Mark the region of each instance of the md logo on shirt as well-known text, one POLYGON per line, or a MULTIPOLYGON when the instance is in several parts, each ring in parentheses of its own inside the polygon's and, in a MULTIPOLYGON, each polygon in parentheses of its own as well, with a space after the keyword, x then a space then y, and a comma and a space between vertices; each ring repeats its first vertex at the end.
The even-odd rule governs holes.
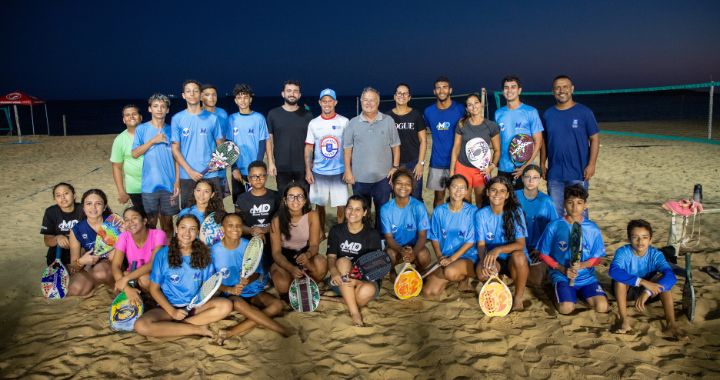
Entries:
POLYGON ((414 224, 412 223, 408 223, 407 225, 406 223, 405 229, 409 231, 414 231, 416 229, 414 224))
POLYGON ((204 127, 200 129, 200 135, 206 135, 207 133, 207 128, 204 127))
POLYGON ((450 122, 446 121, 442 122, 438 122, 436 129, 439 131, 445 131, 449 130, 451 126, 450 122))
POLYGON ((65 232, 67 232, 71 230, 78 222, 77 220, 70 220, 68 221, 62 221, 58 226, 59 230, 65 232))
POLYGON ((256 216, 261 215, 265 215, 269 213, 271 208, 270 204, 262 204, 258 205, 254 205, 250 210, 251 215, 256 216))
POLYGON ((355 242, 350 242, 346 240, 340 246, 341 251, 349 253, 356 254, 362 249, 362 244, 355 242))

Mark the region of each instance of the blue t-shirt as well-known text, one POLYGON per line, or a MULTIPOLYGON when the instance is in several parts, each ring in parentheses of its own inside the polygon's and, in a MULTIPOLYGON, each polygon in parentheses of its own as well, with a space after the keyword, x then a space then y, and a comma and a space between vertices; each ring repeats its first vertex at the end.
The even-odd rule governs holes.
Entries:
MULTIPOLYGON (((158 191, 162 191, 173 192, 173 187, 175 179, 175 168, 170 143, 164 143, 154 144, 145 152, 142 170, 141 191, 144 193, 152 193, 158 191)), ((165 134, 168 141, 171 137, 171 127, 165 123, 163 128, 155 128, 150 121, 138 126, 135 132, 135 136, 132 148, 133 150, 145 144, 161 132, 165 134)))
POLYGON ((513 137, 519 134, 525 134, 531 137, 535 134, 543 131, 543 127, 538 113, 536 109, 523 103, 518 108, 511 110, 505 106, 495 112, 495 120, 500 129, 501 154, 499 164, 499 170, 505 172, 512 172, 515 168, 507 150, 513 137))
POLYGON ((527 225, 528 231, 526 242, 526 246, 531 249, 536 249, 537 243, 546 227, 549 222, 559 217, 553 203, 552 198, 542 192, 538 192, 538 194, 534 199, 530 200, 525 197, 523 190, 516 190, 515 193, 522 207, 527 225))
POLYGON ((215 107, 215 111, 213 112, 212 113, 221 118, 227 120, 228 118, 228 113, 223 109, 219 107, 215 107))
POLYGON ((392 199, 382 206, 380 213, 381 221, 381 230, 383 234, 392 234, 394 240, 401 246, 414 246, 417 241, 419 232, 429 229, 429 219, 427 210, 422 202, 410 196, 409 203, 403 208, 398 207, 395 199, 392 199))
POLYGON ((196 205, 192 205, 191 207, 185 208, 181 210, 178 214, 178 219, 183 216, 187 214, 191 214, 195 216, 201 226, 205 219, 205 215, 204 213, 199 211, 196 205))
POLYGON ((424 114, 427 126, 431 130, 432 140, 432 147, 430 163, 430 167, 444 169, 448 169, 450 165, 450 158, 455 136, 455 129, 458 122, 465 114, 465 110, 462 105, 454 101, 451 104, 447 109, 441 110, 437 108, 437 104, 433 104, 425 109, 424 114))
POLYGON ((572 108, 565 110, 559 110, 555 107, 548 108, 543 115, 545 126, 544 136, 546 140, 548 163, 548 180, 560 180, 564 181, 583 180, 585 167, 588 166, 590 150, 589 137, 599 133, 598 125, 593 113, 589 108, 577 102, 572 108))
POLYGON ((473 243, 472 246, 460 257, 476 263, 478 258, 476 243, 476 237, 474 223, 474 219, 477 208, 474 206, 464 202, 461 210, 457 212, 451 212, 447 203, 438 206, 434 211, 431 220, 431 228, 428 235, 429 240, 438 242, 443 256, 451 256, 461 248, 465 243, 473 243))
POLYGON ((350 120, 341 115, 337 114, 333 118, 327 119, 321 115, 311 120, 308 127, 305 143, 314 146, 314 156, 312 172, 322 175, 335 175, 342 174, 345 170, 343 151, 343 133, 350 120))
POLYGON ((88 223, 86 219, 79 222, 72 227, 72 231, 75 237, 78 241, 83 249, 87 252, 93 250, 97 235, 97 233, 88 223))
MULTIPOLYGON (((241 280, 240 276, 242 269, 242 264, 245 250, 249 244, 249 240, 241 238, 239 246, 232 250, 225 248, 221 241, 214 244, 211 248, 211 252, 214 266, 219 273, 223 274, 222 285, 230 287, 238 284, 241 280)), ((256 280, 248 284, 243 288, 242 297, 253 297, 263 291, 269 280, 269 273, 267 273, 261 264, 255 272, 259 275, 256 280)))
POLYGON ((640 279, 645 279, 649 280, 655 273, 662 273, 662 277, 656 282, 661 285, 665 291, 669 291, 677 281, 677 279, 671 267, 667 262, 663 253, 654 247, 650 246, 647 252, 644 256, 634 255, 631 245, 628 244, 621 247, 616 251, 608 273, 611 278, 630 286, 639 286, 640 279))
MULTIPOLYGON (((222 124, 220 118, 212 113, 202 110, 199 114, 194 115, 185 110, 176 114, 172 117, 171 126, 172 130, 171 139, 171 143, 180 143, 180 151, 188 164, 192 169, 198 172, 202 172, 207 166, 216 148, 216 140, 223 138, 222 124)), ((225 174, 223 170, 206 173, 204 177, 209 178, 218 177, 225 174)), ((190 179, 189 175, 181 165, 180 170, 180 179, 190 179)))
POLYGON ((175 307, 182 307, 188 305, 200 289, 203 283, 216 272, 212 263, 201 269, 192 268, 190 262, 192 256, 182 256, 182 265, 178 267, 170 267, 168 260, 168 246, 163 246, 156 254, 154 258, 150 275, 150 280, 155 283, 160 285, 160 288, 170 304, 175 307))
POLYGON ((227 140, 234 142, 240 149, 240 155, 235 165, 240 170, 241 174, 247 176, 248 172, 247 167, 251 162, 262 159, 259 153, 264 151, 259 145, 269 137, 266 121, 262 114, 253 111, 249 114, 233 113, 228 119, 227 128, 224 134, 227 140))
MULTIPOLYGON (((494 214, 490 206, 486 206, 476 212, 474 221, 476 232, 476 241, 484 241, 487 253, 498 246, 510 244, 509 240, 505 235, 503 221, 504 212, 498 215, 494 214)), ((515 232, 515 239, 523 238, 527 238, 527 230, 524 217, 520 212, 520 220, 515 222, 514 228, 515 232)), ((511 255, 507 253, 499 254, 497 259, 506 260, 511 255)), ((523 247, 525 255, 529 256, 526 247, 523 247)))
MULTIPOLYGON (((539 241, 537 248, 542 254, 550 256, 559 264, 567 268, 571 266, 571 253, 569 249, 569 238, 572 225, 563 218, 559 218, 549 223, 539 241)), ((586 261, 592 258, 601 258, 606 256, 605 248, 600 230, 596 224, 589 220, 585 219, 581 224, 582 232, 582 252, 580 261, 586 261)), ((595 276, 595 267, 579 269, 578 275, 575 280, 575 287, 581 287, 598 281, 595 276)), ((549 269, 550 276, 554 284, 561 282, 568 282, 568 278, 559 271, 553 269, 549 269)))

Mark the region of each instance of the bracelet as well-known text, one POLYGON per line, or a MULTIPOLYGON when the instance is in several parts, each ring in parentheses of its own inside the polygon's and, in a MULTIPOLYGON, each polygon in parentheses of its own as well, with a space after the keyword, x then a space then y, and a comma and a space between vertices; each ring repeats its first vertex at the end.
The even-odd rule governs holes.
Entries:
POLYGON ((647 293, 650 298, 651 296, 652 298, 653 294, 650 290, 646 289, 645 288, 645 293, 647 293))

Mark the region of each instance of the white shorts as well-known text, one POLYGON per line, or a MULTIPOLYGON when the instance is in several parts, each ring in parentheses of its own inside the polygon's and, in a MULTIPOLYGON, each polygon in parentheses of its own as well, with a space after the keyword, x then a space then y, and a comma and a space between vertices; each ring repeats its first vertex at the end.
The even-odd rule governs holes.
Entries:
POLYGON ((430 167, 428 174, 428 178, 426 182, 426 188, 436 191, 441 191, 445 190, 445 182, 450 176, 450 170, 448 169, 434 168, 430 167))
POLYGON ((334 175, 324 175, 313 173, 314 179, 314 183, 310 185, 309 198, 310 202, 317 205, 334 207, 345 206, 348 198, 349 197, 348 186, 342 179, 342 174, 334 175))

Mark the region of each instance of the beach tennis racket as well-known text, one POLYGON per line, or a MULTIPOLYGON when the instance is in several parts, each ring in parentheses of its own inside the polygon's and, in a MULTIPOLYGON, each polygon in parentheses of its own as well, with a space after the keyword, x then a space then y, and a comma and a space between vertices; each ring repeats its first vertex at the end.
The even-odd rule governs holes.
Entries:
POLYGON ((317 309, 320 301, 320 294, 319 289, 315 281, 307 275, 300 278, 297 278, 291 283, 288 294, 290 306, 296 311, 301 312, 312 312, 317 309))
POLYGON ((240 155, 239 147, 231 141, 225 141, 216 148, 208 165, 201 173, 203 175, 210 171, 214 171, 222 169, 235 163, 240 155))
POLYGON ((397 271, 397 276, 394 283, 394 290, 397 297, 402 300, 412 298, 420 294, 423 284, 423 280, 419 272, 415 269, 413 265, 409 263, 405 263, 401 270, 397 271))
POLYGON ((524 134, 517 134, 512 138, 508 147, 508 154, 514 166, 519 167, 529 161, 533 153, 534 141, 530 135, 524 134))
POLYGON ((260 265, 264 246, 262 239, 258 236, 253 236, 251 239, 244 252, 241 273, 241 278, 246 278, 252 276, 256 271, 260 265))
POLYGON ((221 240, 224 235, 220 225, 215 220, 215 212, 212 212, 205 218, 201 225, 199 234, 200 240, 204 242, 207 246, 211 246, 215 243, 221 240))
POLYGON ((424 279, 432 273, 438 269, 442 267, 439 263, 435 263, 435 264, 423 273, 421 277, 424 279))
MULTIPOLYGON (((582 250, 582 230, 581 225, 576 222, 574 222, 571 228, 569 240, 569 246, 571 258, 570 262, 571 266, 577 263, 581 260, 582 250)), ((572 279, 568 282, 571 287, 574 286, 575 281, 576 280, 572 279)))
POLYGON ((494 273, 485 283, 479 292, 478 301, 482 311, 486 315, 492 317, 496 316, 503 317, 509 313, 512 307, 512 294, 509 289, 501 279, 494 273))
MULTIPOLYGON (((124 290, 116 296, 111 305, 110 310, 110 327, 112 331, 125 332, 129 332, 134 330, 134 325, 137 320, 144 312, 144 304, 140 301, 130 300, 124 290)), ((133 260, 130 270, 132 273, 136 268, 138 263, 133 260)), ((128 285, 134 288, 137 283, 133 280, 128 282, 128 285)))
POLYGON ((478 169, 485 170, 488 166, 491 161, 492 153, 488 144, 483 138, 477 137, 472 139, 466 144, 465 149, 466 155, 471 164, 478 169))
POLYGON ((97 235, 92 255, 97 256, 105 256, 113 250, 119 236, 123 229, 123 220, 121 216, 117 214, 111 214, 104 220, 102 225, 97 232, 97 235))
POLYGON ((190 303, 186 306, 186 310, 190 311, 197 307, 201 306, 208 302, 215 294, 219 288, 221 284, 222 280, 222 274, 218 271, 205 281, 198 292, 193 298, 190 303))
POLYGON ((685 272, 686 278, 683 286, 682 299, 682 308, 684 313, 690 322, 694 321, 695 313, 696 301, 696 297, 693 284, 691 263, 692 253, 688 252, 685 257, 685 272))
POLYGON ((53 299, 51 300, 63 299, 67 294, 69 283, 69 275, 61 260, 62 249, 58 244, 56 247, 56 258, 44 271, 41 278, 41 288, 46 299, 53 299))
POLYGON ((354 266, 350 273, 350 276, 355 279, 370 281, 375 281, 380 280, 386 276, 391 270, 392 266, 390 258, 387 253, 381 250, 377 250, 366 253, 354 260, 354 266))

